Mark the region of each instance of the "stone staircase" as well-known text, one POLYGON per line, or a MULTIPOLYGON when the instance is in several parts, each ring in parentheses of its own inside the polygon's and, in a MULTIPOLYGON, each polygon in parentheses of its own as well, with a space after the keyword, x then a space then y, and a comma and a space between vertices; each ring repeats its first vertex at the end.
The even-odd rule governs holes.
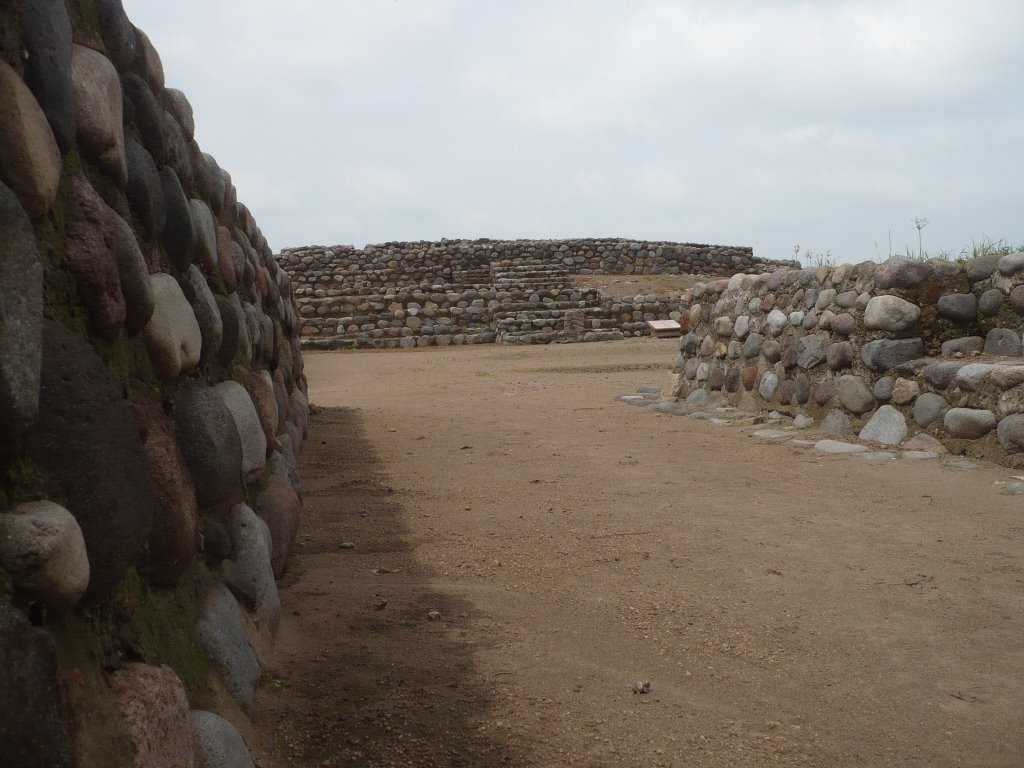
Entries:
POLYGON ((496 260, 432 275, 432 279, 404 282, 389 267, 357 275, 345 275, 317 290, 316 301, 300 300, 300 312, 307 324, 315 323, 321 330, 314 348, 385 348, 493 343, 518 344, 615 340, 647 332, 642 320, 665 314, 659 308, 636 304, 630 297, 611 298, 599 290, 579 286, 573 273, 560 263, 541 258, 534 260, 496 260))
POLYGON ((612 330, 617 324, 603 305, 601 291, 584 289, 576 285, 575 277, 563 265, 546 261, 509 263, 497 261, 491 263, 493 285, 500 295, 507 294, 507 299, 495 315, 497 341, 509 344, 536 343, 549 343, 555 341, 580 341, 585 334, 608 333, 607 338, 621 338, 621 334, 612 330))

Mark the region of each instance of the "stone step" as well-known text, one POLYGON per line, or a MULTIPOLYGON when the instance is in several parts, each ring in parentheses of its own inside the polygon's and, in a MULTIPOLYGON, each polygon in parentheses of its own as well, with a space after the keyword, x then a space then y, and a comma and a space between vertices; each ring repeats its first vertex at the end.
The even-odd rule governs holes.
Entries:
POLYGON ((523 274, 521 275, 496 275, 494 278, 494 284, 511 283, 534 284, 543 283, 548 284, 571 285, 575 285, 576 281, 563 275, 545 275, 523 274))
POLYGON ((608 312, 601 306, 580 307, 574 306, 569 308, 549 309, 538 306, 533 306, 525 309, 515 310, 498 309, 495 313, 496 319, 511 319, 520 318, 527 319, 537 316, 552 318, 559 318, 567 316, 584 316, 588 317, 601 316, 607 316, 608 312))
POLYGON ((550 263, 527 263, 523 264, 491 265, 490 269, 494 274, 503 273, 530 272, 532 271, 541 272, 561 273, 568 274, 569 272, 564 266, 550 263))
POLYGON ((529 263, 527 264, 518 264, 498 265, 492 264, 490 267, 492 274, 505 274, 534 272, 541 273, 552 273, 571 274, 564 266, 548 263, 529 263))
POLYGON ((539 344, 556 343, 566 338, 564 334, 556 332, 549 333, 533 332, 515 333, 499 334, 497 339, 498 343, 513 345, 518 344, 539 344))
POLYGON ((502 282, 536 282, 543 281, 563 283, 575 283, 573 276, 560 273, 546 273, 524 272, 506 274, 498 273, 493 276, 493 281, 497 283, 502 282))
POLYGON ((562 300, 538 303, 532 302, 515 302, 501 306, 500 311, 511 312, 527 312, 541 310, 549 311, 556 310, 601 309, 600 301, 592 300, 580 299, 582 300, 562 300))

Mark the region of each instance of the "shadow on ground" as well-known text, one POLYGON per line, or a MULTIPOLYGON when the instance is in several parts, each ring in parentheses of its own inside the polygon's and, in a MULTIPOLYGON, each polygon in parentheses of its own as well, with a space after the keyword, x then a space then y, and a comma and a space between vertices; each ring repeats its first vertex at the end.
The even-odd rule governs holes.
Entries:
POLYGON ((390 485, 386 467, 366 436, 359 413, 351 408, 322 409, 313 419, 302 462, 303 517, 290 568, 280 586, 284 610, 277 644, 269 656, 253 717, 263 742, 257 751, 261 766, 495 766, 532 764, 525 745, 487 727, 488 713, 501 708, 494 687, 474 669, 474 655, 489 643, 471 630, 474 608, 469 602, 437 590, 436 575, 417 561, 407 539, 408 492, 390 485), (431 610, 441 613, 439 621, 428 618, 431 610))

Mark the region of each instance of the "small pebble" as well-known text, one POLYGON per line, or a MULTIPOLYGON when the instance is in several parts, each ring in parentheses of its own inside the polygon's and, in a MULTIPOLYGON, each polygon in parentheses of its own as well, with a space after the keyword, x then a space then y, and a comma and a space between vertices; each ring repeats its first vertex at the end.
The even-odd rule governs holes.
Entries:
POLYGON ((866 452, 861 452, 854 454, 863 460, 874 461, 886 461, 895 458, 895 454, 887 451, 870 451, 866 452))
POLYGON ((441 613, 436 610, 432 610, 428 612, 427 617, 429 621, 440 621, 442 617, 441 613))
POLYGON ((351 542, 344 542, 339 545, 338 549, 352 549, 356 547, 355 543, 351 542))
POLYGON ((977 469, 979 465, 975 462, 968 460, 959 460, 953 461, 945 462, 944 466, 954 469, 965 471, 977 469))
POLYGON ((753 432, 752 436, 765 439, 776 439, 786 437, 788 437, 790 433, 781 430, 769 429, 764 429, 753 432))

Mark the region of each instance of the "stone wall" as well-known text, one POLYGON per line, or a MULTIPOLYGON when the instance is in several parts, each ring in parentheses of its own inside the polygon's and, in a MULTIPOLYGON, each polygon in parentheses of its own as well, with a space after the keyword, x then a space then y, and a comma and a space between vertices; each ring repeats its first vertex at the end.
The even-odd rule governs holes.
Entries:
POLYGON ((813 417, 822 431, 851 435, 888 445, 908 445, 994 459, 1014 467, 1024 466, 1024 362, 1021 339, 1024 321, 1024 253, 979 258, 963 263, 893 259, 882 264, 777 270, 769 274, 743 275, 696 286, 686 295, 688 332, 680 340, 680 354, 674 364, 674 394, 693 403, 720 402, 752 410, 767 408, 813 417))
POLYGON ((475 343, 547 343, 557 341, 601 341, 646 333, 646 320, 679 319, 679 296, 611 296, 575 285, 576 274, 682 274, 723 275, 777 268, 779 263, 754 258, 751 249, 695 244, 584 239, 540 241, 459 240, 372 245, 360 250, 345 246, 287 249, 277 259, 293 278, 301 317, 303 344, 321 349, 357 346, 404 347, 475 343))
POLYGON ((15 0, 0 7, 0 603, 0 761, 6 766, 194 766, 227 749, 232 765, 253 764, 232 723, 244 719, 261 668, 255 650, 273 634, 280 608, 275 581, 285 569, 300 513, 295 469, 308 412, 292 286, 247 209, 237 202, 230 175, 196 145, 192 109, 183 93, 166 87, 159 54, 125 15, 119 0, 15 0))

